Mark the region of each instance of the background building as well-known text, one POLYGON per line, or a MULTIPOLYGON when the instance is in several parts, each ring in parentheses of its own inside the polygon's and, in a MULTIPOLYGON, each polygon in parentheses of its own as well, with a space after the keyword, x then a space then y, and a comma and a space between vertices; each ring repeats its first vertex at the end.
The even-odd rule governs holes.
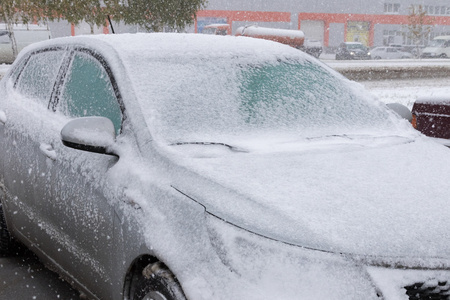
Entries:
MULTIPOLYGON (((324 0, 320 1, 300 0, 279 0, 275 1, 267 0, 209 0, 206 9, 198 12, 196 22, 192 31, 201 32, 205 25, 216 23, 226 23, 230 25, 229 34, 234 34, 238 27, 255 24, 266 27, 288 29, 301 29, 307 38, 320 40, 325 47, 335 47, 345 41, 358 41, 363 43, 367 46, 376 46, 392 44, 409 45, 413 43, 405 36, 406 28, 411 7, 421 5, 430 17, 433 17, 433 27, 428 40, 439 35, 450 35, 450 0, 394 0, 380 1, 358 0, 324 0)), ((426 44, 427 40, 421 43, 426 44)))

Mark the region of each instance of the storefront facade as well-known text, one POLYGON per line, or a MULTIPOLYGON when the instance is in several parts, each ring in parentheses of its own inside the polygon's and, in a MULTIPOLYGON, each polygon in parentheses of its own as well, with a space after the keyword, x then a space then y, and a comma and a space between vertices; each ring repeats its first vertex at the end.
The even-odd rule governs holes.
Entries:
POLYGON ((412 6, 418 7, 420 5, 425 10, 433 25, 428 40, 438 35, 450 35, 450 2, 446 0, 423 1, 405 0, 393 0, 389 2, 383 2, 363 0, 329 0, 324 3, 318 3, 314 1, 300 0, 280 0, 276 1, 262 0, 257 1, 223 0, 209 0, 207 7, 203 10, 198 12, 195 24, 195 32, 201 32, 203 27, 208 24, 221 23, 229 24, 229 34, 234 34, 238 26, 255 25, 265 27, 302 30, 307 38, 318 40, 326 47, 336 47, 342 42, 351 42, 356 41, 361 42, 367 46, 376 46, 392 44, 412 44, 405 34, 409 22, 408 17, 412 6))

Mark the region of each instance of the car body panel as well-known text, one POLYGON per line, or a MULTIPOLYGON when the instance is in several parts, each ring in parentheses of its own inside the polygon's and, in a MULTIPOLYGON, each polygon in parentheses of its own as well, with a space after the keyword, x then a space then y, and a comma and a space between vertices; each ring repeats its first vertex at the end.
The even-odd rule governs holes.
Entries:
POLYGON ((395 47, 377 47, 373 49, 371 49, 371 55, 373 59, 397 59, 412 58, 412 54, 407 52, 404 52, 399 49, 395 47))
POLYGON ((186 159, 185 163, 200 174, 204 174, 226 189, 236 191, 239 195, 220 197, 222 191, 215 197, 206 197, 191 188, 192 182, 187 182, 178 188, 202 203, 209 212, 232 223, 273 239, 324 251, 381 256, 405 257, 413 253, 418 257, 450 257, 450 248, 446 240, 440 239, 447 229, 440 227, 444 220, 440 218, 429 219, 429 215, 437 215, 445 206, 450 193, 442 184, 431 179, 437 171, 440 177, 446 174, 440 172, 440 162, 423 159, 408 167, 409 157, 422 155, 426 152, 416 152, 419 145, 427 145, 429 152, 440 153, 440 157, 448 160, 447 149, 437 144, 406 137, 354 137, 335 137, 327 139, 289 144, 289 151, 281 150, 285 145, 270 145, 281 149, 275 153, 238 153, 224 157, 209 158, 205 164, 199 159, 186 159), (396 175, 407 179, 411 173, 422 173, 423 177, 400 182, 390 179, 389 173, 392 168, 396 170, 396 175), (424 183, 433 190, 435 197, 430 200, 420 187, 424 183), (325 173, 328 181, 326 189, 317 191, 311 187, 320 185, 325 173), (342 189, 350 176, 360 179, 354 186, 342 189), (242 178, 237 170, 242 168, 247 171, 242 178), (352 238, 357 237, 358 243, 347 243, 352 238), (416 221, 413 225, 408 217, 412 215, 416 221), (427 241, 427 247, 421 247, 423 241, 427 241), (364 185, 365 194, 359 192, 364 185), (373 160, 366 155, 377 157, 373 160), (402 239, 395 238, 400 234, 402 239))

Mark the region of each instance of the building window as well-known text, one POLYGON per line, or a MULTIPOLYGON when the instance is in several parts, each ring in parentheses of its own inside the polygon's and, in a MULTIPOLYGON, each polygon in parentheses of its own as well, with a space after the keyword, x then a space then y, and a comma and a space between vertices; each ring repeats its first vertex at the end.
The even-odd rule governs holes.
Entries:
POLYGON ((429 15, 450 15, 450 7, 444 6, 437 6, 425 5, 424 7, 424 11, 429 15))
POLYGON ((383 30, 383 44, 384 46, 388 46, 392 44, 404 44, 404 40, 402 31, 396 30, 383 30))
POLYGON ((400 9, 400 4, 398 3, 384 3, 384 13, 387 13, 398 14, 400 9))

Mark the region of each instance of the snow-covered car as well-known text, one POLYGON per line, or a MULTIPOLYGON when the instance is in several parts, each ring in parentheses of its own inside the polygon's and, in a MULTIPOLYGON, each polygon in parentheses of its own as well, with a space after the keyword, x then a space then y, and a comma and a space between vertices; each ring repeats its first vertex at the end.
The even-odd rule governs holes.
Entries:
POLYGON ((450 277, 450 252, 448 212, 450 151, 412 129, 410 124, 375 99, 358 84, 348 80, 317 60, 291 47, 270 41, 245 37, 178 34, 107 35, 64 38, 35 44, 24 50, 1 82, 0 113, 0 192, 2 215, 0 219, 0 250, 4 255, 14 250, 14 240, 24 244, 90 299, 220 300, 239 299, 409 299, 428 299, 428 295, 448 296, 450 277))
POLYGON ((315 58, 319 58, 323 50, 322 43, 318 40, 305 38, 304 45, 301 49, 302 50, 307 53, 315 57, 315 58))
POLYGON ((373 59, 402 59, 411 58, 414 56, 410 53, 399 50, 397 47, 376 47, 371 50, 371 55, 373 59))
POLYGON ((438 36, 433 39, 429 45, 422 50, 421 57, 424 58, 449 58, 450 56, 450 36, 438 36))

